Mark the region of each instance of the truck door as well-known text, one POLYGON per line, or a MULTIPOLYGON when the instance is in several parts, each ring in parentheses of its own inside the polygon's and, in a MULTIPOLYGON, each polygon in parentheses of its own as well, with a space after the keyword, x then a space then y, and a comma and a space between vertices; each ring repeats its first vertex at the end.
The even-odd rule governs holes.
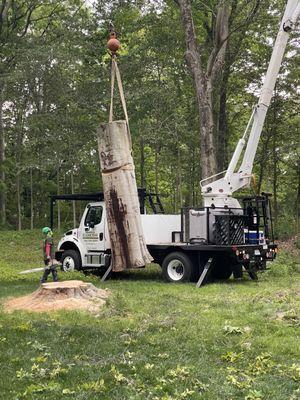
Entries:
POLYGON ((82 239, 86 247, 87 251, 105 251, 104 228, 104 220, 105 220, 104 216, 103 207, 100 205, 91 205, 88 210, 85 217, 84 222, 84 226, 82 232, 82 239))

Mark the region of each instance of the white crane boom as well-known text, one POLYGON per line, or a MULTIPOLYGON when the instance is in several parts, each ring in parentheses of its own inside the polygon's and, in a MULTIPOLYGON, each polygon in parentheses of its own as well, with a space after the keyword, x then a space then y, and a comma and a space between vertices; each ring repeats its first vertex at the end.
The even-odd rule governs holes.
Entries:
POLYGON ((200 182, 205 207, 209 207, 212 203, 217 207, 239 207, 238 201, 231 197, 234 192, 241 188, 249 185, 251 180, 253 164, 265 118, 273 93, 276 81, 280 68, 289 36, 290 31, 294 28, 300 13, 300 4, 299 0, 288 0, 284 15, 281 22, 264 82, 258 102, 254 109, 244 133, 237 145, 227 170, 205 179, 200 182), (245 145, 248 134, 249 135, 246 148, 243 159, 237 172, 235 172, 237 165, 245 145), (213 179, 225 172, 224 176, 218 179, 214 180, 213 179))

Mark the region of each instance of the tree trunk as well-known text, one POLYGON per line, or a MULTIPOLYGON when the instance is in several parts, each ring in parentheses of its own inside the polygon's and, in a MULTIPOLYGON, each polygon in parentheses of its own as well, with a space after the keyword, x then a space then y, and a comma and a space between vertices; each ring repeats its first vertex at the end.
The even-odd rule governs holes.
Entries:
POLYGON ((272 152, 273 154, 273 194, 274 210, 273 214, 274 218, 274 224, 276 230, 278 218, 278 198, 277 191, 278 183, 277 185, 278 169, 278 159, 276 151, 276 130, 272 136, 273 140, 272 152))
MULTIPOLYGON (((177 176, 177 191, 178 195, 177 197, 179 201, 179 209, 181 208, 183 204, 182 187, 182 165, 181 160, 180 145, 178 142, 177 147, 177 166, 176 170, 177 176)), ((177 204, 177 208, 176 213, 178 210, 178 206, 177 204)))
POLYGON ((31 206, 30 219, 30 229, 33 230, 34 226, 34 206, 33 189, 33 175, 32 168, 30 168, 30 202, 31 206))
MULTIPOLYGON (((60 205, 60 201, 57 201, 57 230, 60 231, 61 229, 61 220, 60 205)), ((60 193, 60 172, 58 168, 57 175, 57 195, 61 194, 60 193)))
MULTIPOLYGON (((73 221, 73 227, 75 228, 77 223, 76 218, 76 204, 74 200, 72 202, 73 221)), ((72 169, 71 174, 71 193, 74 194, 74 174, 72 169)))
POLYGON ((227 91, 229 75, 229 70, 226 70, 224 73, 220 88, 220 99, 219 110, 218 133, 218 141, 217 158, 217 162, 219 171, 225 170, 228 164, 228 133, 227 110, 227 91))
POLYGON ((296 211, 296 235, 299 235, 300 216, 300 162, 299 160, 298 169, 298 184, 297 193, 295 209, 296 211))
POLYGON ((208 177, 216 173, 217 171, 216 153, 214 143, 214 124, 213 115, 212 92, 212 88, 211 81, 208 79, 206 87, 201 90, 198 96, 199 100, 198 100, 200 119, 201 156, 202 178, 208 177), (201 98, 203 93, 204 95, 202 99, 201 98))
POLYGON ((16 177, 16 184, 17 210, 17 230, 20 231, 22 230, 22 225, 21 206, 21 188, 20 177, 20 173, 18 170, 16 177))
POLYGON ((156 142, 155 147, 155 167, 154 165, 155 171, 155 193, 158 194, 158 146, 156 142))
POLYGON ((0 89, 0 209, 1 219, 0 221, 4 226, 6 222, 6 198, 5 177, 5 169, 4 165, 5 159, 5 140, 4 136, 3 113, 3 93, 4 89, 2 86, 0 89))
MULTIPOLYGON (((191 161, 191 181, 190 179, 191 184, 192 202, 192 206, 193 206, 197 205, 195 203, 195 151, 194 146, 191 150, 191 156, 192 154, 191 161)), ((190 203, 191 202, 187 203, 190 204, 190 203)))
POLYGON ((145 162, 145 157, 144 140, 143 133, 141 133, 140 140, 140 180, 141 188, 146 188, 146 179, 145 162))
POLYGON ((261 157, 259 163, 259 177, 257 185, 257 194, 261 193, 263 180, 264 178, 264 174, 266 173, 266 169, 267 161, 269 153, 268 152, 269 144, 271 137, 273 135, 273 131, 275 135, 276 133, 276 125, 273 126, 275 127, 268 129, 266 129, 265 134, 266 138, 262 144, 262 152, 261 157))
POLYGON ((207 76, 198 70, 197 61, 196 63, 197 54, 190 51, 186 53, 187 63, 191 72, 193 77, 197 100, 199 117, 200 133, 200 146, 201 168, 201 175, 203 179, 217 173, 216 154, 214 144, 214 137, 213 139, 214 131, 213 109, 212 98, 212 82, 207 76))
POLYGON ((203 61, 195 30, 192 14, 190 0, 177 0, 180 7, 183 26, 185 31, 186 49, 186 60, 193 79, 197 100, 199 113, 200 135, 200 139, 201 143, 200 147, 201 163, 202 168, 201 173, 203 179, 217 172, 216 150, 214 140, 214 131, 216 126, 213 113, 213 86, 217 78, 220 74, 222 70, 226 54, 228 32, 229 12, 227 2, 220 1, 217 6, 217 10, 213 28, 214 33, 212 50, 208 58, 206 70, 203 67, 203 61))

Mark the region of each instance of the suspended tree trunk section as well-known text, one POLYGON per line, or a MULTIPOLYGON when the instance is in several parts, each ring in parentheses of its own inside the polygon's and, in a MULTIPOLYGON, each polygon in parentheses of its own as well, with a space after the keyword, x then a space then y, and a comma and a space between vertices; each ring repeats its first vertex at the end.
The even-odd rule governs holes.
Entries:
POLYGON ((104 193, 104 197, 107 211, 107 220, 112 252, 112 265, 113 271, 120 271, 131 268, 137 268, 151 262, 152 258, 147 249, 143 233, 141 221, 138 195, 133 161, 130 135, 126 121, 121 120, 99 125, 98 131, 98 143, 104 193))

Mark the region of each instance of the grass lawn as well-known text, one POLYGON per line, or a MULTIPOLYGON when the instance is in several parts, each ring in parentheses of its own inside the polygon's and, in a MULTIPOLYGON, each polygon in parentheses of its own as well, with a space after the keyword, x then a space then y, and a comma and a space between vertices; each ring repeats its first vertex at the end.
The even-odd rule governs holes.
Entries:
MULTIPOLYGON (((111 289, 112 296, 96 317, 82 312, 67 311, 48 314, 37 314, 21 312, 6 314, 0 305, 0 399, 138 399, 169 400, 173 399, 256 400, 262 399, 283 400, 300 399, 299 324, 300 270, 295 258, 282 253, 269 271, 261 274, 259 282, 254 282, 246 277, 242 281, 210 284, 198 289, 192 284, 168 284, 163 281, 158 266, 152 266, 146 269, 127 273, 120 278, 101 283, 98 278, 77 273, 71 274, 59 274, 60 280, 77 278, 92 282, 99 287, 111 289)), ((34 291, 38 286, 40 274, 18 275, 19 270, 41 266, 40 235, 38 231, 19 232, 0 232, 0 302, 7 297, 23 295, 34 291)))

